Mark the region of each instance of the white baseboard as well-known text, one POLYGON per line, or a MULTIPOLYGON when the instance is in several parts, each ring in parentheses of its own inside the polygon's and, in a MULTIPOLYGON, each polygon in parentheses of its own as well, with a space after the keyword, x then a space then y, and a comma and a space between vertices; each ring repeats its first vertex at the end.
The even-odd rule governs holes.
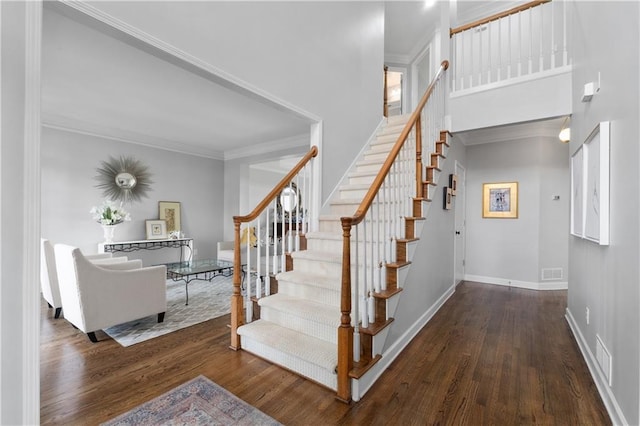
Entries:
POLYGON ((613 425, 629 425, 613 393, 611 388, 608 384, 608 381, 601 370, 598 366, 597 361, 569 308, 567 306, 565 317, 573 333, 575 339, 586 363, 609 415, 613 425))
POLYGON ((489 284, 536 290, 564 290, 568 289, 568 282, 564 281, 538 282, 531 282, 492 277, 488 277, 475 275, 465 274, 464 279, 467 281, 471 281, 489 284))
POLYGON ((377 380, 387 369, 396 358, 421 330, 435 314, 454 293, 456 286, 452 285, 413 325, 384 352, 379 362, 375 364, 373 368, 361 378, 352 380, 352 399, 358 402, 377 380))

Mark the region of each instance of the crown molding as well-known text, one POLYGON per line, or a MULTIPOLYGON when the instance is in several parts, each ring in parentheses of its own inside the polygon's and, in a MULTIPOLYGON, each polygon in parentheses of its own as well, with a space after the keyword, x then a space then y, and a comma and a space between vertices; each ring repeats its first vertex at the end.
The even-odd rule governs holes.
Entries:
POLYGON ((130 132, 122 131, 117 130, 71 120, 50 114, 43 114, 42 121, 42 126, 48 128, 88 136, 101 138, 115 141, 143 146, 151 148, 218 160, 224 160, 224 153, 218 150, 212 150, 198 147, 173 141, 130 132))
POLYGON ((309 146, 309 134, 302 134, 286 138, 253 145, 248 147, 244 147, 232 150, 225 151, 224 156, 224 160, 231 160, 253 156, 267 154, 276 151, 289 149, 297 147, 309 146))

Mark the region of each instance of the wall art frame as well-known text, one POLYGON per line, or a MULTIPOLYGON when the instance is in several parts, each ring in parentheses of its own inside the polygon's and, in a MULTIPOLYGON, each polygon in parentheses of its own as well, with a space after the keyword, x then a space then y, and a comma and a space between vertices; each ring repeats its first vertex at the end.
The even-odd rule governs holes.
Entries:
POLYGON ((518 219, 518 182, 499 182, 497 183, 483 183, 483 195, 482 218, 489 218, 518 219))
POLYGON ((457 187, 457 175, 455 174, 450 174, 449 177, 449 187, 451 190, 451 195, 454 196, 456 195, 457 187))
POLYGON ((167 239, 167 229, 165 220, 157 220, 145 220, 146 230, 146 240, 152 240, 167 239))
POLYGON ((572 157, 571 187, 572 191, 571 206, 571 234, 596 243, 600 245, 610 245, 610 123, 605 121, 599 123, 588 136, 572 157))
POLYGON ((181 203, 174 201, 159 201, 158 206, 159 211, 158 215, 159 219, 162 219, 166 221, 166 226, 167 232, 182 231, 181 224, 181 203))
POLYGON ((449 187, 443 187, 443 209, 448 210, 450 210, 452 206, 452 189, 449 187))

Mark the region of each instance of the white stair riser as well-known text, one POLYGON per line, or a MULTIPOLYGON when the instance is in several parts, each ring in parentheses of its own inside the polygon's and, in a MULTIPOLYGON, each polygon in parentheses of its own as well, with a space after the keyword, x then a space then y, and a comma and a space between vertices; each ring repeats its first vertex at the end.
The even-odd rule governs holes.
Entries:
POLYGON ((389 123, 382 128, 379 132, 378 135, 394 134, 400 134, 404 128, 406 124, 406 120, 405 122, 391 123, 389 123))
POLYGON ((340 279, 342 272, 342 267, 340 263, 335 263, 303 258, 295 258, 293 262, 295 270, 300 272, 319 275, 323 275, 330 278, 340 279))
POLYGON ((320 232, 329 232, 342 234, 342 229, 341 222, 338 220, 326 220, 320 219, 319 228, 320 232))
POLYGON ((241 342, 243 349, 265 359, 269 360, 301 375, 309 378, 333 390, 337 390, 337 376, 334 371, 329 371, 319 366, 309 362, 282 352, 278 350, 263 344, 243 335, 241 342))
POLYGON ((390 152, 396 142, 395 140, 391 141, 378 141, 371 145, 369 153, 370 152, 390 152))
POLYGON ((364 154, 364 160, 367 161, 371 160, 372 161, 379 161, 381 165, 385 162, 388 156, 388 152, 383 151, 377 152, 379 151, 369 151, 364 154))
POLYGON ((293 282, 278 280, 278 292, 285 295, 318 302, 329 306, 333 306, 339 309, 340 305, 340 289, 341 285, 340 281, 336 280, 336 289, 330 289, 293 282))
POLYGON ((363 199, 366 194, 368 191, 368 189, 353 189, 347 188, 349 189, 340 189, 340 198, 343 199, 363 199))
MULTIPOLYGON (((326 252, 342 253, 343 247, 343 240, 327 239, 314 239, 316 238, 307 240, 307 246, 308 250, 314 250, 326 252)), ((383 250, 384 244, 388 241, 385 239, 378 239, 377 236, 373 240, 369 234, 367 241, 366 248, 367 258, 372 259, 373 257, 377 258, 377 252, 383 250), (373 252, 376 256, 371 256, 373 252)), ((361 235, 359 235, 361 239, 358 245, 359 254, 362 256, 363 250, 365 249, 365 245, 361 235)), ((354 241, 354 233, 352 232, 351 254, 354 255, 356 248, 354 241)))
POLYGON ((349 180, 349 184, 356 185, 366 184, 367 185, 371 185, 375 179, 376 175, 375 174, 371 174, 371 175, 360 176, 350 177, 349 180))
POLYGON ((353 216, 355 213, 359 205, 360 204, 331 204, 330 211, 332 215, 345 216, 353 216))
POLYGON ((338 307, 336 310, 336 317, 337 319, 335 324, 324 324, 317 322, 279 310, 269 306, 261 306, 260 315, 261 320, 269 321, 273 323, 308 335, 331 343, 337 344, 337 331, 339 324, 340 312, 338 307))
POLYGON ((359 172, 368 172, 372 171, 377 172, 381 169, 383 162, 377 162, 370 164, 366 163, 358 164, 356 166, 356 171, 359 172))

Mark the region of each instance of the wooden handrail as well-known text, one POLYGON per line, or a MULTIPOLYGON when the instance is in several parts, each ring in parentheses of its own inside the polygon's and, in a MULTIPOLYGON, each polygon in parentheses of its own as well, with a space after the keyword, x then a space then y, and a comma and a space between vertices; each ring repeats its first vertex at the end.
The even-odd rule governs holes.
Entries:
POLYGON ((436 75, 423 96, 420 102, 410 117, 404 128, 390 152, 386 160, 354 215, 351 217, 343 217, 341 220, 349 219, 352 226, 358 225, 364 218, 376 195, 379 191, 406 139, 420 116, 421 112, 438 82, 440 76, 449 66, 449 62, 444 59, 436 75))
POLYGON ((237 333, 237 329, 245 323, 243 301, 243 297, 241 292, 242 274, 241 260, 240 233, 241 224, 255 220, 269 205, 305 166, 313 158, 317 156, 318 152, 318 148, 314 145, 309 151, 254 209, 250 214, 243 216, 233 216, 234 228, 234 252, 233 285, 233 293, 231 299, 231 337, 230 348, 237 351, 241 346, 240 337, 237 333))
POLYGON ((497 13, 488 17, 480 19, 465 25, 450 29, 450 38, 455 34, 465 31, 469 29, 483 25, 502 18, 511 15, 524 11, 542 4, 550 2, 552 0, 535 0, 499 13, 497 13))
MULTIPOLYGON (((421 114, 436 85, 444 71, 448 69, 449 62, 444 60, 439 69, 401 133, 387 157, 385 162, 370 187, 354 215, 340 218, 343 235, 342 269, 341 284, 341 317, 338 331, 337 399, 347 402, 351 399, 351 392, 349 375, 354 363, 353 357, 354 333, 354 328, 351 324, 352 287, 351 282, 351 228, 362 222, 390 171, 398 155, 414 126, 421 126, 421 114)), ((422 155, 421 146, 421 129, 416 127, 416 173, 418 177, 416 181, 416 195, 421 196, 422 192, 421 171, 422 167, 421 160, 422 155)))
POLYGON ((258 217, 258 216, 283 189, 288 186, 291 181, 306 164, 312 158, 316 157, 319 149, 314 145, 311 149, 296 165, 272 190, 254 209, 250 214, 243 216, 233 216, 234 223, 236 222, 243 223, 252 221, 258 217))

